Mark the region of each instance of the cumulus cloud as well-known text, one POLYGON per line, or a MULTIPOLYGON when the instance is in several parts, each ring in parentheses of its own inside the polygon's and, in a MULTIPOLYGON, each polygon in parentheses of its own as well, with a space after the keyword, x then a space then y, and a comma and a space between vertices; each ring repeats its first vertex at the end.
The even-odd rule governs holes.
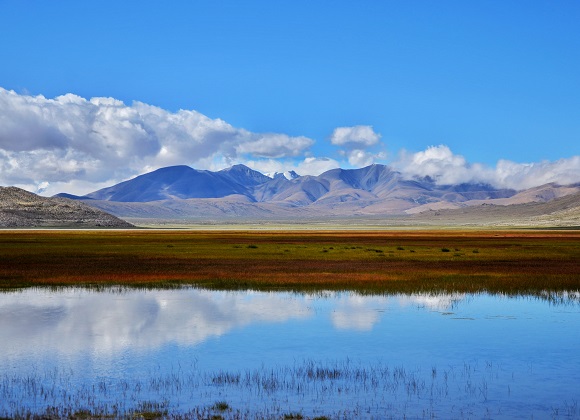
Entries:
POLYGON ((422 177, 431 177, 437 184, 482 183, 489 184, 495 187, 521 190, 549 183, 568 184, 580 182, 580 156, 575 156, 554 161, 545 161, 533 163, 518 163, 507 160, 499 160, 496 166, 492 167, 477 163, 468 163, 464 157, 453 153, 447 145, 430 146, 426 150, 415 153, 402 152, 399 161, 392 164, 408 178, 422 177))
POLYGON ((79 180, 95 183, 116 182, 155 168, 176 164, 195 165, 200 162, 222 161, 233 163, 254 157, 263 158, 283 158, 299 156, 315 143, 312 139, 273 133, 260 134, 234 127, 220 119, 212 119, 194 110, 183 110, 173 113, 145 103, 135 102, 129 106, 113 98, 93 98, 89 100, 73 94, 68 94, 51 99, 40 96, 22 95, 0 88, 0 183, 8 185, 29 185, 49 189, 79 180))
POLYGON ((372 126, 364 125, 347 127, 339 127, 334 130, 330 137, 331 144, 340 147, 339 154, 346 158, 349 164, 354 167, 362 167, 370 165, 386 157, 386 153, 373 151, 368 149, 376 149, 376 146, 379 142, 381 135, 375 132, 372 126))
POLYGON ((404 152, 401 154, 401 158, 397 165, 403 174, 409 177, 430 177, 440 184, 453 184, 474 181, 482 168, 475 168, 470 165, 463 156, 454 154, 447 146, 443 145, 428 147, 426 150, 411 154, 404 152))
MULTIPOLYGON (((282 172, 293 170, 302 175, 315 175, 340 166, 363 167, 386 159, 380 136, 371 126, 363 125, 336 128, 330 137, 330 143, 339 149, 340 163, 333 158, 309 156, 308 151, 315 142, 310 138, 279 133, 255 133, 235 127, 220 119, 212 119, 194 110, 168 111, 139 101, 128 105, 113 98, 97 98, 87 99, 69 93, 49 100, 43 96, 22 95, 0 88, 0 185, 13 185, 48 195, 63 191, 75 194, 84 194, 164 166, 184 164, 202 169, 219 170, 236 163, 243 163, 264 173, 282 172)), ((415 153, 403 152, 393 166, 409 178, 429 176, 440 184, 454 184, 470 182, 488 183, 496 187, 523 189, 551 182, 566 184, 580 182, 580 156, 533 163, 518 163, 500 159, 495 167, 469 162, 462 156, 454 153, 444 144, 415 153)))
POLYGON ((251 154, 256 156, 274 158, 279 158, 289 156, 298 156, 306 149, 313 145, 314 141, 306 137, 293 137, 283 134, 275 134, 253 135, 250 134, 249 137, 255 137, 255 139, 238 145, 236 149, 239 154, 251 154))
POLYGON ((328 158, 308 157, 298 164, 295 171, 301 175, 318 175, 329 170, 334 169, 340 167, 340 164, 336 160, 328 158))
POLYGON ((359 148, 359 149, 372 146, 378 143, 382 135, 375 133, 372 126, 364 125, 357 125, 359 126, 345 127, 339 127, 334 130, 330 138, 331 143, 334 145, 346 147, 350 149, 359 148))
POLYGON ((346 157, 350 165, 357 168, 362 167, 368 166, 380 160, 384 160, 386 157, 386 153, 382 152, 374 153, 359 149, 353 149, 355 150, 341 151, 340 154, 346 157))

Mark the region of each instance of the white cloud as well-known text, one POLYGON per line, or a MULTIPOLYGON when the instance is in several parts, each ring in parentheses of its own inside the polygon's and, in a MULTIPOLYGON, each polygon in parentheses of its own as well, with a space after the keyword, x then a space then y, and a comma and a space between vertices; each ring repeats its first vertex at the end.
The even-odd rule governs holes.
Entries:
POLYGON ((545 161, 533 163, 517 163, 506 160, 500 160, 495 169, 495 184, 517 189, 523 189, 554 182, 563 185, 580 182, 580 156, 571 156, 573 157, 560 159, 556 161, 545 161))
POLYGON ((426 150, 411 154, 404 152, 401 154, 401 158, 397 165, 404 175, 411 177, 430 177, 440 184, 452 184, 473 181, 473 173, 464 157, 460 155, 456 155, 445 145, 429 146, 426 150))
POLYGON ((266 159, 245 161, 244 164, 251 168, 266 174, 281 173, 289 171, 294 171, 300 175, 319 175, 326 171, 340 167, 339 162, 333 159, 324 157, 308 157, 301 161, 266 159))
POLYGON ((415 153, 402 152, 399 161, 392 164, 408 178, 429 176, 439 184, 454 184, 471 182, 476 183, 485 183, 500 188, 509 188, 520 190, 537 186, 552 182, 565 185, 580 182, 580 156, 576 156, 551 162, 545 161, 534 163, 517 163, 506 160, 500 160, 494 168, 478 163, 469 164, 463 156, 454 154, 446 145, 430 146, 426 150, 415 153))
POLYGON ((298 137, 293 137, 283 134, 266 134, 262 135, 250 135, 250 137, 257 137, 253 140, 239 144, 235 150, 240 154, 251 154, 256 156, 272 158, 279 158, 287 156, 297 156, 314 144, 313 140, 302 136, 298 137))
POLYGON ((50 182, 47 191, 54 193, 57 186, 65 186, 70 182, 82 180, 92 183, 114 183, 155 168, 176 164, 187 164, 204 168, 197 163, 222 161, 233 163, 253 157, 287 158, 299 156, 315 143, 311 139, 272 133, 261 134, 234 127, 222 120, 209 118, 197 111, 183 110, 174 113, 136 101, 130 107, 113 98, 93 98, 88 100, 73 94, 68 94, 51 99, 40 96, 22 95, 0 88, 0 185, 38 185, 50 182))
POLYGON ((308 157, 298 164, 295 171, 301 175, 318 175, 329 170, 334 169, 340 167, 340 164, 336 160, 328 158, 320 157, 308 157))
MULTIPOLYGON (((40 96, 22 95, 0 88, 0 185, 14 185, 47 195, 63 192, 84 194, 160 167, 178 164, 184 164, 203 169, 218 170, 236 163, 243 163, 264 173, 295 171, 301 175, 315 175, 340 166, 362 167, 385 159, 386 153, 381 150, 380 135, 367 125, 335 128, 330 138, 331 143, 340 149, 341 162, 330 158, 309 156, 306 152, 315 143, 312 139, 280 133, 255 133, 235 127, 220 119, 213 119, 193 110, 171 112, 138 101, 129 106, 113 98, 93 98, 88 100, 71 93, 51 99, 40 96)), ((580 182, 580 156, 533 163, 518 163, 500 159, 495 167, 469 162, 462 156, 455 154, 444 144, 415 153, 403 152, 393 166, 409 178, 430 176, 439 184, 453 184, 469 182, 481 182, 504 188, 523 189, 551 182, 566 184, 580 182)))
POLYGON ((379 142, 381 135, 375 132, 371 126, 365 125, 359 125, 348 127, 339 127, 335 129, 330 137, 331 143, 336 146, 340 146, 339 153, 347 159, 349 165, 356 168, 367 166, 385 158, 386 152, 373 152, 368 150, 369 148, 376 149, 376 146, 379 142))
POLYGON ((349 164, 354 167, 357 168, 368 166, 386 158, 386 153, 384 152, 374 153, 359 149, 353 149, 355 150, 341 151, 340 153, 347 158, 349 164))
POLYGON ((40 194, 48 189, 50 183, 46 182, 41 182, 37 187, 35 192, 38 194, 40 194))
POLYGON ((356 149, 345 153, 348 159, 349 164, 353 166, 362 167, 367 166, 373 163, 374 159, 372 154, 360 149, 356 149))
POLYGON ((351 149, 352 148, 356 148, 360 149, 372 146, 378 143, 381 137, 381 135, 375 132, 371 126, 365 125, 357 125, 359 126, 345 127, 339 127, 334 130, 330 138, 331 144, 341 146, 351 149))

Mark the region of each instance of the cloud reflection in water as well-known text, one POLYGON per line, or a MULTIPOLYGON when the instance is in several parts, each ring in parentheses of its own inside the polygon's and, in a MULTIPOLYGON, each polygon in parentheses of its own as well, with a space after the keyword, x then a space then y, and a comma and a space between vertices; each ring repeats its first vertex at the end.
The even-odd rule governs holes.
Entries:
POLYGON ((54 292, 35 289, 29 289, 18 293, 0 294, 0 331, 3 339, 0 343, 0 353, 7 356, 11 353, 17 355, 34 348, 50 349, 57 352, 73 354, 80 351, 93 351, 98 353, 111 354, 128 349, 152 349, 171 343, 192 346, 213 337, 220 336, 234 329, 257 323, 278 323, 293 319, 309 318, 313 313, 304 300, 288 299, 288 295, 271 293, 243 293, 213 292, 193 289, 144 291, 98 292, 78 289, 71 289, 54 292))
MULTIPOLYGON (((165 345, 195 346, 213 337, 222 336, 236 329, 262 323, 279 324, 292 320, 303 320, 316 316, 312 306, 312 296, 283 293, 233 292, 220 292, 192 289, 143 291, 139 290, 112 290, 101 292, 79 289, 64 289, 57 292, 39 289, 29 289, 16 293, 0 293, 0 353, 7 357, 20 355, 38 349, 64 354, 74 354, 86 351, 103 355, 113 355, 128 349, 142 351, 159 348, 165 345)), ((339 330, 371 331, 390 308, 416 305, 434 310, 446 310, 466 296, 460 295, 363 296, 352 293, 336 293, 321 298, 330 303, 329 317, 333 327, 339 330)))
POLYGON ((388 308, 398 304, 398 306, 403 307, 412 305, 427 308, 431 310, 448 310, 461 300, 466 299, 464 294, 435 295, 427 294, 398 295, 396 299, 391 296, 364 296, 353 294, 348 294, 336 299, 336 308, 331 314, 332 325, 336 328, 342 330, 371 331, 380 320, 382 312, 388 311, 388 308))

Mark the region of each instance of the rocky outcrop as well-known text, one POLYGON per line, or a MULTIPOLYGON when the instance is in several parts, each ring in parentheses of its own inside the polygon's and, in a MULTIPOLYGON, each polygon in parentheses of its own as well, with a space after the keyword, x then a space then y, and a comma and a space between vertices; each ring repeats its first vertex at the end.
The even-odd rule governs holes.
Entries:
POLYGON ((63 227, 70 228, 131 228, 133 225, 101 210, 91 207, 85 203, 64 198, 45 198, 15 187, 0 187, 0 227, 7 228, 63 227))

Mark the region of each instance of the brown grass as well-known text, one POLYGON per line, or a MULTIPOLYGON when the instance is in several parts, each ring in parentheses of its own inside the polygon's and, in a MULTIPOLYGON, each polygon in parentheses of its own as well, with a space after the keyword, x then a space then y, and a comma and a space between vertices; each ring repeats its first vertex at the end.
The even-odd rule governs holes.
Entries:
POLYGON ((580 231, 385 231, 381 232, 323 231, 271 231, 249 232, 199 231, 0 231, 0 288, 9 288, 42 285, 117 285, 162 287, 177 284, 189 284, 223 289, 350 290, 377 292, 452 291, 515 293, 580 289, 580 231), (441 252, 445 247, 451 252, 441 252))

